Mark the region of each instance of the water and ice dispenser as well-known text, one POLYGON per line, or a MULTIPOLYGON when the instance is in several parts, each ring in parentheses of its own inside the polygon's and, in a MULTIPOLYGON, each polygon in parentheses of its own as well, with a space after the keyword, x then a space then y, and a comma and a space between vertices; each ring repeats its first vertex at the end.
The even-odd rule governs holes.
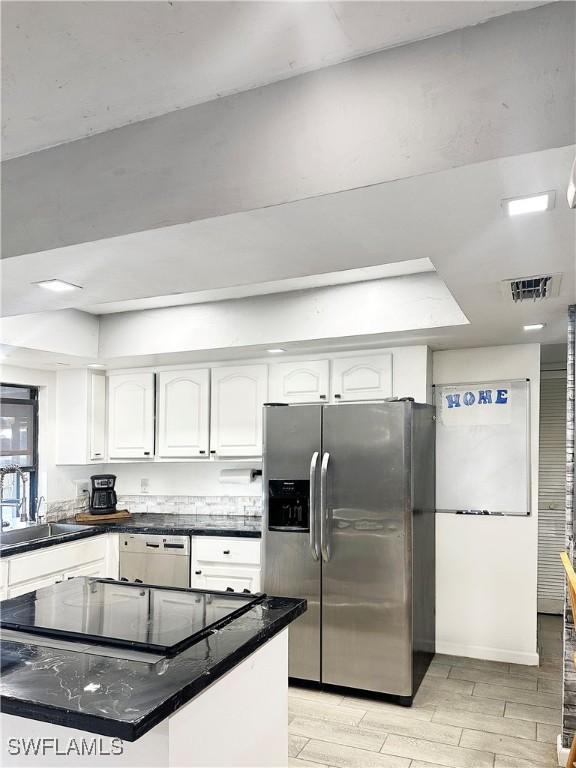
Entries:
POLYGON ((309 480, 270 480, 268 487, 269 500, 268 505, 269 515, 268 524, 269 530, 300 531, 309 531, 309 501, 310 485, 309 480))

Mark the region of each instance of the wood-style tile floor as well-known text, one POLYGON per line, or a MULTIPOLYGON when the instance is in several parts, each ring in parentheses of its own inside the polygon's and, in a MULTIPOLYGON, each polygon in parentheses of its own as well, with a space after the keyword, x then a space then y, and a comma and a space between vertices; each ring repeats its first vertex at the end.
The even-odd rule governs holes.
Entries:
POLYGON ((540 615, 539 620, 540 667, 534 667, 440 655, 435 657, 411 709, 373 700, 318 691, 292 686, 289 699, 290 765, 299 768, 329 766, 338 768, 539 768, 557 766, 556 741, 561 719, 562 624, 561 617, 540 615))

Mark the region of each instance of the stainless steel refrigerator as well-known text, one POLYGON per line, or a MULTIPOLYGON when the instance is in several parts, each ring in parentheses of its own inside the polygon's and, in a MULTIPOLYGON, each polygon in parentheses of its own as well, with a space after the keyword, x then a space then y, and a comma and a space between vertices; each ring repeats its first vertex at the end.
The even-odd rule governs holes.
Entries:
POLYGON ((435 622, 434 407, 406 401, 321 405, 268 405, 264 407, 263 520, 263 590, 272 595, 306 597, 309 610, 290 626, 289 677, 334 686, 342 686, 395 696, 405 705, 411 702, 435 649, 435 622))

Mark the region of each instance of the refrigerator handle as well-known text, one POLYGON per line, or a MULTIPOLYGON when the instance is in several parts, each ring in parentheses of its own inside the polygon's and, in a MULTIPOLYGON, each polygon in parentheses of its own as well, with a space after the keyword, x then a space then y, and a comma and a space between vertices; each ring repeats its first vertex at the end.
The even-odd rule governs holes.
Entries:
POLYGON ((318 451, 314 451, 310 460, 310 547, 314 560, 318 560, 320 556, 320 552, 318 548, 318 543, 316 540, 316 535, 318 531, 318 525, 316 522, 316 469, 318 462, 318 451))
POLYGON ((320 518, 321 522, 320 529, 320 543, 323 560, 327 563, 330 559, 331 555, 329 540, 328 523, 327 488, 327 477, 328 465, 331 455, 327 452, 323 454, 321 466, 320 495, 320 518))
POLYGON ((319 454, 317 451, 313 453, 310 464, 309 485, 309 535, 310 547, 314 560, 319 560, 320 554, 317 539, 317 527, 316 492, 316 477, 319 454))

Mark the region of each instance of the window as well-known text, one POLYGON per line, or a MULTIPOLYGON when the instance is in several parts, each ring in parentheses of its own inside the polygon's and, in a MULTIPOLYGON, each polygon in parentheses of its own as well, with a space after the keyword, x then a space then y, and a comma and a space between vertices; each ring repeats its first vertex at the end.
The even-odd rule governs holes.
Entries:
POLYGON ((23 479, 18 472, 4 475, 2 498, 0 509, 3 527, 11 526, 19 521, 24 510, 29 519, 35 519, 37 490, 38 432, 38 388, 8 384, 0 384, 0 467, 15 465, 22 470, 23 479))

